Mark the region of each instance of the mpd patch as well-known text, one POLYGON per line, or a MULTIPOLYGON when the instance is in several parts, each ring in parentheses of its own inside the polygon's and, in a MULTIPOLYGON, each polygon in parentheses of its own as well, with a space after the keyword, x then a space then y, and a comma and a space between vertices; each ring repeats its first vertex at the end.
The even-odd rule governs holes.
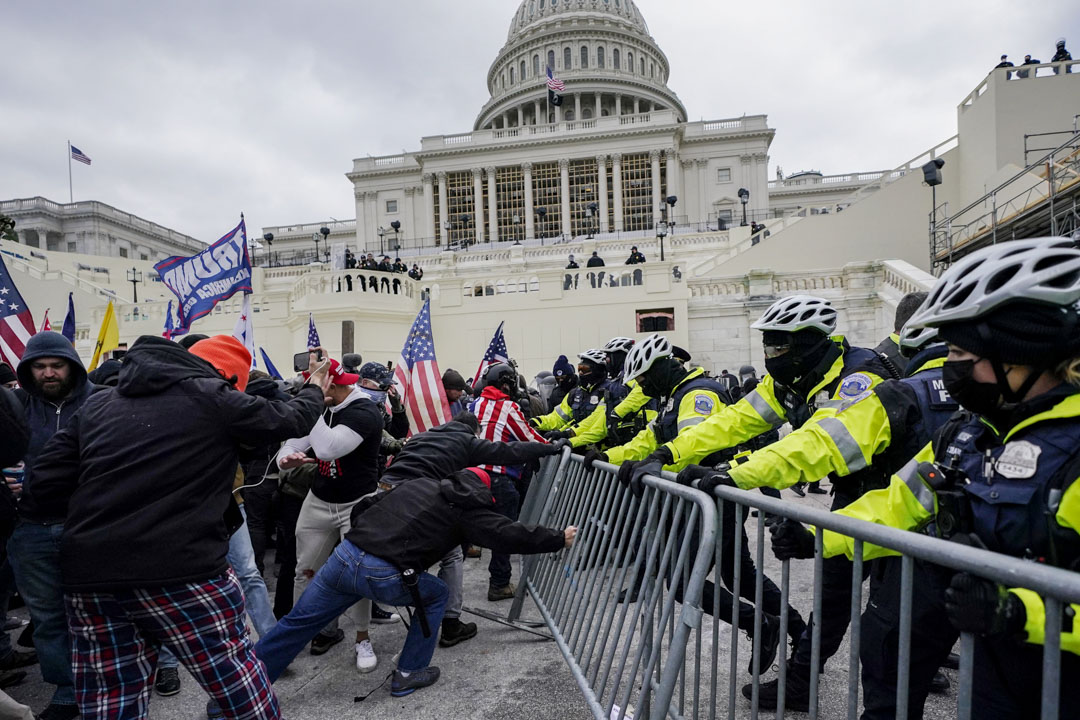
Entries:
POLYGON ((852 400, 865 393, 872 387, 873 383, 872 378, 868 374, 859 372, 851 375, 845 378, 840 385, 838 395, 840 399, 847 400, 852 400))
POLYGON ((714 406, 714 401, 706 395, 695 395, 694 408, 696 413, 704 415, 709 415, 713 412, 714 406))

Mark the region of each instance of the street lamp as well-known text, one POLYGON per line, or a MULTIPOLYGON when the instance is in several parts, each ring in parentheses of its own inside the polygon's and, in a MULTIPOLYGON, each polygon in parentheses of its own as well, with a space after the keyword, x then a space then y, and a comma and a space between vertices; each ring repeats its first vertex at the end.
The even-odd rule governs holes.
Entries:
POLYGON ((590 219, 588 239, 592 239, 593 235, 594 221, 597 221, 598 217, 598 204, 595 202, 590 202, 587 206, 587 214, 590 219))
POLYGON ((451 242, 450 235, 452 228, 452 222, 449 220, 445 220, 443 224, 444 232, 444 238, 447 249, 451 249, 451 242))
POLYGON ((133 283, 133 302, 137 303, 137 284, 143 281, 142 273, 138 271, 136 267, 132 267, 132 269, 127 272, 127 281, 133 283))
POLYGON ((326 261, 328 262, 330 254, 328 242, 328 236, 330 233, 330 229, 326 226, 322 226, 318 232, 323 236, 324 244, 324 253, 326 261))
POLYGON ((386 230, 380 225, 378 228, 378 235, 380 239, 380 256, 385 254, 384 239, 385 234, 386 230))
POLYGON ((674 217, 674 208, 678 199, 676 195, 668 195, 665 201, 669 209, 667 220, 669 234, 673 235, 676 223, 674 217))
POLYGON ((266 255, 268 262, 272 267, 272 255, 269 248, 272 246, 274 235, 268 232, 263 235, 263 239, 267 244, 267 248, 266 255))
POLYGON ((461 226, 463 231, 463 238, 462 242, 467 250, 470 243, 469 241, 468 234, 469 226, 471 219, 470 214, 462 214, 460 217, 461 226))
POLYGON ((395 239, 393 249, 396 253, 400 250, 399 235, 401 225, 400 221, 396 220, 391 222, 391 227, 394 231, 395 235, 395 239))
POLYGON ((748 226, 747 217, 747 204, 751 193, 745 188, 740 188, 738 191, 738 196, 742 204, 743 214, 741 226, 748 226))
POLYGON ((518 214, 514 214, 512 220, 514 228, 514 245, 520 245, 521 243, 519 235, 520 231, 521 216, 518 214))
POLYGON ((667 223, 663 221, 656 224, 656 236, 658 240, 660 248, 660 257, 662 263, 665 259, 664 244, 664 239, 667 233, 667 223))
POLYGON ((537 234, 542 241, 545 236, 544 233, 544 224, 547 212, 547 207, 539 207, 535 210, 538 221, 537 234))

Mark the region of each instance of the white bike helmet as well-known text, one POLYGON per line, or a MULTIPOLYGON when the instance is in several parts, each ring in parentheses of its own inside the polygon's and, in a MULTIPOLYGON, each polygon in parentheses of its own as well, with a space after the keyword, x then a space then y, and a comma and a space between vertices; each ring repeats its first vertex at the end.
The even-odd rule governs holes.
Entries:
POLYGON ((795 295, 778 300, 765 311, 759 320, 752 324, 750 328, 762 331, 795 332, 812 327, 827 336, 835 332, 837 321, 837 312, 827 300, 809 295, 795 295))
POLYGON ((978 318, 1005 304, 1020 301, 1063 307, 1080 302, 1080 249, 1075 241, 1064 237, 1049 237, 1005 242, 979 250, 951 266, 941 277, 923 304, 908 322, 908 327, 938 327, 945 324, 978 318))
POLYGON ((582 360, 591 362, 601 366, 604 366, 606 359, 606 355, 602 350, 596 349, 589 349, 579 354, 578 357, 582 360))
POLYGON ((899 340, 898 344, 901 354, 907 357, 915 355, 920 349, 929 344, 938 340, 938 332, 937 328, 920 327, 914 327, 909 324, 904 326, 899 335, 899 340))
POLYGON ((603 351, 609 353, 620 352, 628 352, 634 347, 635 343, 633 339, 625 337, 614 337, 605 344, 602 349, 603 351))
POLYGON ((671 343, 664 337, 658 334, 653 334, 634 346, 627 356, 624 365, 624 381, 628 382, 639 377, 650 369, 658 359, 672 356, 673 351, 671 343))

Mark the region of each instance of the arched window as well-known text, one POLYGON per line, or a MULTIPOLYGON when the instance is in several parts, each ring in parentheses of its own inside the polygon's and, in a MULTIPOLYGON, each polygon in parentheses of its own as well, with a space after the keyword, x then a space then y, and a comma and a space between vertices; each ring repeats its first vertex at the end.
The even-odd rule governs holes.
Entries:
POLYGON ((526 64, 524 60, 521 60, 519 67, 519 79, 523 82, 526 78, 526 64))
POLYGON ((575 120, 575 115, 573 109, 569 109, 564 112, 564 120, 571 121, 575 120))
POLYGON ((509 81, 512 86, 515 82, 515 71, 513 67, 512 66, 509 70, 509 81))
POLYGON ((541 74, 540 69, 540 60, 539 55, 534 54, 533 59, 533 73, 534 77, 540 77, 541 74))
POLYGON ((644 58, 640 58, 640 75, 643 76, 645 75, 645 60, 644 58))
POLYGON ((655 78, 655 65, 654 63, 650 63, 650 77, 655 78))
POLYGON ((592 119, 593 115, 593 111, 587 107, 582 110, 582 120, 592 119))
POLYGON ((603 69, 605 65, 605 51, 603 46, 597 47, 597 68, 603 69))
POLYGON ((571 67, 572 63, 572 56, 571 49, 565 46, 563 56, 563 69, 568 71, 571 67))
POLYGON ((588 68, 589 64, 589 54, 587 46, 581 46, 580 50, 581 60, 580 68, 588 68))
POLYGON ((501 89, 506 87, 506 82, 505 73, 500 74, 500 85, 501 89))
POLYGON ((539 5, 539 7, 542 11, 545 6, 545 0, 540 0, 539 5))
POLYGON ((555 53, 553 50, 549 50, 547 54, 547 66, 553 70, 554 70, 555 66, 555 53))
POLYGON ((634 58, 632 52, 627 52, 627 65, 628 71, 632 74, 634 71, 634 58))
POLYGON ((620 55, 620 50, 617 48, 612 51, 613 66, 615 70, 621 70, 620 55))

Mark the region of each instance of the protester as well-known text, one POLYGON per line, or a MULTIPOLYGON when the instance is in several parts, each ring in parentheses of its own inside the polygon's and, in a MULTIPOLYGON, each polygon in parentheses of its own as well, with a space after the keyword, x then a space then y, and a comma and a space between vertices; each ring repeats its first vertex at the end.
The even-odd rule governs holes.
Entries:
POLYGON ((238 460, 236 442, 256 444, 305 433, 318 417, 329 380, 326 367, 317 368, 313 354, 311 382, 288 402, 270 401, 244 393, 252 357, 236 338, 219 336, 202 341, 198 356, 161 337, 142 336, 125 356, 118 387, 93 395, 64 429, 57 433, 34 465, 34 498, 44 514, 67 519, 60 549, 61 575, 73 641, 72 661, 79 712, 85 717, 146 718, 149 686, 160 648, 168 647, 230 718, 279 718, 278 702, 244 628, 243 599, 237 578, 226 562, 229 533, 241 523, 231 492, 238 460))
POLYGON ((18 380, 16 374, 8 364, 0 361, 0 387, 8 389, 14 389, 18 387, 18 380))
POLYGON ((465 401, 467 398, 467 388, 464 378, 455 370, 449 368, 443 373, 442 382, 447 398, 449 404, 451 417, 455 416, 465 410, 465 401))

